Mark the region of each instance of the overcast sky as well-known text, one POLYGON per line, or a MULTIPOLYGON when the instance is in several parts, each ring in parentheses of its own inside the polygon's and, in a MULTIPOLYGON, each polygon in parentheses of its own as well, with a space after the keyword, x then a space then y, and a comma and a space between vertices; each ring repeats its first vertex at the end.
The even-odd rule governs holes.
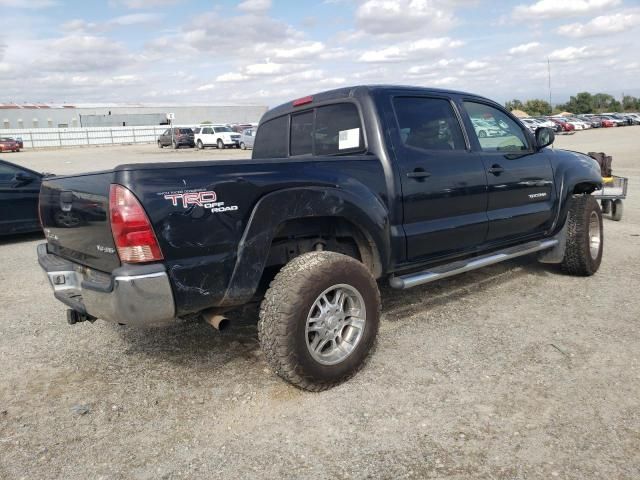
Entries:
POLYGON ((286 100, 333 87, 369 83, 391 83, 453 88, 482 94, 502 102, 512 98, 547 98, 547 57, 551 60, 553 103, 567 100, 569 94, 584 91, 640 95, 640 0, 551 0, 504 2, 464 0, 246 0, 241 2, 202 0, 0 0, 2 23, 0 30, 0 102, 195 104, 257 104, 273 106, 286 100))

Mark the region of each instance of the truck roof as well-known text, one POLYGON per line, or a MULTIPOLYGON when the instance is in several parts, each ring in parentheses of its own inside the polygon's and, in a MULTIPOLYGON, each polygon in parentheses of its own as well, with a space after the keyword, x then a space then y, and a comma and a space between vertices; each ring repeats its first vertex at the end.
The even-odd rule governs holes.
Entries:
MULTIPOLYGON (((408 92, 415 92, 419 91, 426 94, 430 93, 437 94, 452 94, 469 96, 494 102, 478 95, 466 92, 447 89, 424 87, 405 85, 379 84, 373 84, 371 85, 359 85, 318 92, 313 94, 308 97, 314 104, 344 98, 357 98, 365 96, 377 91, 386 90, 405 90, 408 92)), ((267 111, 262 118, 261 122, 266 121, 293 111, 302 110, 303 103, 298 106, 293 106, 296 99, 275 107, 267 111)))

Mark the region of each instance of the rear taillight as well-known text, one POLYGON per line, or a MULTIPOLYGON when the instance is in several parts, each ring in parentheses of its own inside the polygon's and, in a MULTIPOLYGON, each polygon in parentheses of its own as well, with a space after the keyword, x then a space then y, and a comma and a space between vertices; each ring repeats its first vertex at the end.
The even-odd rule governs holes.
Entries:
POLYGON ((162 260, 163 256, 159 246, 154 232, 147 216, 140 203, 131 191, 120 185, 112 184, 110 190, 110 219, 113 236, 120 260, 127 263, 138 263, 162 260))

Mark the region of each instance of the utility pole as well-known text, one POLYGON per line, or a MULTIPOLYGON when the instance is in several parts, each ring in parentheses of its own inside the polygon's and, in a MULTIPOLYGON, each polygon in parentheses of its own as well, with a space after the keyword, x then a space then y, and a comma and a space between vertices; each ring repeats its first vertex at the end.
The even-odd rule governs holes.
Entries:
POLYGON ((547 60, 548 66, 548 83, 549 99, 549 103, 551 110, 550 114, 553 110, 552 104, 552 100, 551 81, 551 76, 550 61, 548 56, 547 60))

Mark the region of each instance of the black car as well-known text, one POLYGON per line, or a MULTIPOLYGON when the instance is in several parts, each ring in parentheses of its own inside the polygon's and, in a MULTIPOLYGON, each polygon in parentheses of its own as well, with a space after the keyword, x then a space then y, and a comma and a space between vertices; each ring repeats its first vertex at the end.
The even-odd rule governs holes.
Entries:
POLYGON ((26 232, 37 231, 41 229, 38 214, 38 197, 42 180, 45 175, 5 161, 0 160, 0 236, 26 232))
POLYGON ((189 128, 171 128, 164 131, 158 138, 157 144, 160 149, 166 146, 172 146, 175 150, 181 146, 187 146, 193 148, 195 145, 193 131, 189 128))

